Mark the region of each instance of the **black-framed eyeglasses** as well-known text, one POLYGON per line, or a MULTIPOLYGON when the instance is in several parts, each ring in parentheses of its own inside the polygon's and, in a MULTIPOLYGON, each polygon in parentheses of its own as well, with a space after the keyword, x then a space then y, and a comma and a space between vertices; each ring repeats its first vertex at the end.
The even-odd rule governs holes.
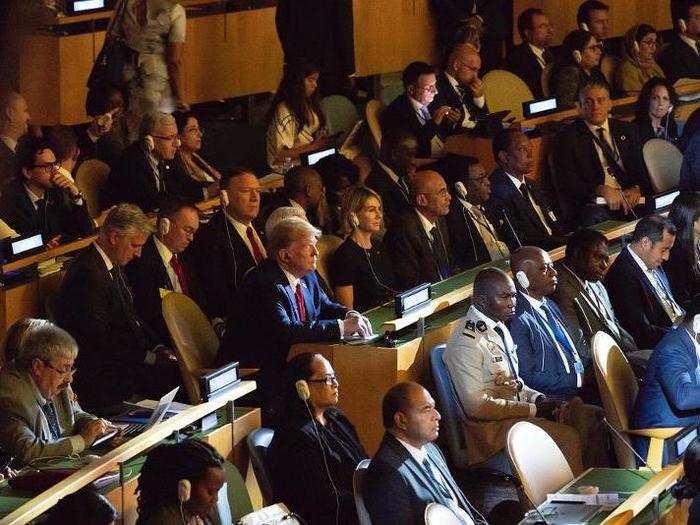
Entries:
POLYGON ((70 368, 67 370, 61 370, 57 368, 48 361, 49 360, 40 359, 47 367, 53 370, 59 374, 63 376, 73 375, 77 370, 77 369, 74 365, 70 368))
POLYGON ((307 383, 317 383, 321 384, 324 383, 328 386, 339 385, 340 381, 339 376, 334 374, 335 375, 328 375, 322 379, 311 379, 307 380, 307 383))
POLYGON ((176 142, 179 140, 179 136, 176 134, 177 135, 165 136, 152 135, 153 138, 156 138, 164 141, 171 142, 176 142))
POLYGON ((53 162, 55 163, 36 164, 31 167, 34 169, 41 169, 45 171, 46 173, 50 173, 56 171, 60 167, 60 163, 58 162, 53 162))

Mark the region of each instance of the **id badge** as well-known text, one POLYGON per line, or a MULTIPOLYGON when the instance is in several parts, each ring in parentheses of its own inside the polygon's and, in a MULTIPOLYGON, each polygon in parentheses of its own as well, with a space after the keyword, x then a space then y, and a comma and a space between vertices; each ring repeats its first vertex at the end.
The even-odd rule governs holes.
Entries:
POLYGON ((582 361, 578 360, 580 361, 576 361, 574 365, 574 368, 577 374, 583 374, 584 372, 584 367, 582 361))

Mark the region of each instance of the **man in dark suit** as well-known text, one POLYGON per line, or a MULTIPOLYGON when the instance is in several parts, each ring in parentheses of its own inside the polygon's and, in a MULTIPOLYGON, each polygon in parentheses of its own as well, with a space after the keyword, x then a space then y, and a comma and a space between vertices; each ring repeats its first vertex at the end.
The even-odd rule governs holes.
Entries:
POLYGON ((480 162, 474 157, 455 155, 449 155, 435 168, 442 173, 449 187, 453 188, 455 196, 451 201, 447 219, 452 254, 457 268, 466 269, 507 257, 509 253, 507 245, 499 239, 495 228, 486 216, 483 207, 490 197, 491 191, 489 177, 480 162))
POLYGON ((0 218, 22 236, 41 233, 45 242, 50 246, 55 246, 60 242, 87 235, 93 232, 94 224, 88 213, 86 204, 80 191, 71 179, 58 171, 59 165, 49 143, 45 139, 26 135, 20 141, 17 152, 17 162, 19 174, 8 182, 0 197, 0 218))
POLYGON ((678 29, 677 38, 662 50, 658 60, 668 80, 673 83, 682 78, 700 79, 700 51, 698 42, 700 38, 700 0, 691 0, 683 3, 679 11, 680 16, 675 20, 678 29))
POLYGON ((542 72, 547 64, 551 63, 553 59, 552 53, 549 49, 553 38, 553 29, 546 14, 540 8, 528 8, 519 15, 517 21, 518 31, 523 42, 511 50, 507 58, 507 69, 522 79, 529 87, 535 99, 543 98, 543 89, 541 80, 542 72))
POLYGON ((384 242, 394 261, 395 281, 399 290, 406 290, 426 282, 439 282, 451 276, 454 270, 453 260, 450 251, 450 241, 445 217, 449 211, 451 197, 444 180, 440 174, 434 171, 416 172, 410 180, 410 192, 414 207, 402 215, 400 221, 385 234, 384 242))
POLYGON ((604 282, 609 293, 612 304, 619 317, 621 325, 633 336, 638 348, 653 348, 668 330, 682 320, 685 313, 673 298, 668 280, 661 265, 669 256, 669 252, 675 241, 676 229, 673 223, 661 216, 651 215, 640 220, 635 227, 630 244, 621 251, 607 273, 604 282))
POLYGON ((0 91, 0 186, 17 174, 16 155, 17 143, 21 137, 27 134, 30 117, 26 100, 19 93, 12 91, 0 91))
POLYGON ((477 119, 489 113, 484 95, 483 83, 479 76, 481 65, 481 58, 476 50, 470 45, 465 43, 454 46, 447 58, 445 68, 439 75, 437 81, 437 92, 428 109, 435 115, 441 107, 448 107, 452 108, 443 120, 440 128, 443 135, 458 134, 463 133, 467 130, 477 128, 477 119))
POLYGON ((401 129, 393 129, 383 134, 380 153, 377 159, 373 163, 372 170, 366 180, 366 185, 380 195, 382 202, 385 226, 389 229, 396 225, 403 213, 411 209, 411 204, 407 179, 415 172, 414 161, 417 149, 417 143, 415 137, 408 131, 401 129))
POLYGON ((244 168, 236 168, 223 174, 220 182, 220 186, 229 200, 224 209, 217 211, 207 224, 201 228, 190 247, 196 271, 200 279, 207 302, 207 314, 219 324, 216 318, 223 319, 234 301, 236 290, 249 271, 261 263, 266 258, 266 251, 253 225, 253 221, 258 215, 260 207, 260 185, 256 176, 252 171, 244 168))
POLYGON ((181 201, 165 201, 158 213, 156 232, 145 243, 140 257, 132 260, 125 269, 132 290, 135 310, 142 320, 158 334, 160 342, 170 341, 170 335, 163 318, 161 305, 163 291, 172 291, 184 294, 193 299, 205 312, 205 296, 200 287, 198 276, 194 270, 190 252, 186 250, 199 228, 199 211, 194 206, 181 201))
POLYGON ((598 0, 587 0, 582 2, 577 11, 576 21, 578 28, 589 32, 596 37, 597 41, 604 44, 604 51, 609 53, 608 44, 606 41, 610 36, 611 32, 610 13, 610 7, 606 4, 598 0))
POLYGON ((168 195, 169 164, 174 158, 180 143, 175 119, 170 115, 159 112, 146 113, 142 118, 139 131, 139 139, 125 149, 120 159, 110 172, 109 183, 111 202, 128 202, 136 204, 145 212, 153 212, 157 210, 160 202, 168 195))
POLYGON ((537 247, 525 246, 513 253, 510 261, 511 273, 516 276, 516 285, 518 289, 515 318, 511 321, 510 331, 517 348, 520 375, 527 385, 551 397, 568 400, 577 395, 590 400, 597 398, 597 388, 585 388, 595 385, 595 379, 590 372, 590 353, 581 330, 567 325, 557 305, 546 297, 554 292, 557 286, 557 273, 548 253, 537 247), (526 279, 518 276, 520 271, 525 275, 526 279))
POLYGON ((638 349, 632 336, 620 325, 607 292, 601 281, 608 267, 609 255, 607 239, 603 234, 595 230, 589 228, 576 230, 568 239, 564 261, 558 268, 558 281, 556 289, 551 296, 557 304, 568 324, 583 331, 584 336, 589 340, 599 331, 605 332, 613 338, 630 360, 647 360, 651 351, 638 349))
POLYGON ((265 231, 267 220, 274 210, 281 207, 293 207, 303 211, 307 219, 313 224, 320 227, 319 220, 319 206, 325 198, 323 180, 318 171, 311 167, 295 166, 284 175, 284 190, 272 196, 255 222, 259 231, 265 231))
POLYGON ((384 111, 380 117, 380 121, 383 134, 393 129, 402 129, 411 133, 416 137, 418 144, 417 157, 424 159, 429 159, 438 156, 445 146, 439 131, 445 117, 457 120, 461 116, 461 112, 446 105, 435 108, 431 111, 429 107, 437 92, 437 82, 434 68, 423 62, 412 62, 403 71, 402 78, 405 92, 394 100, 384 111))
POLYGON ((283 220, 274 227, 268 240, 269 258, 252 271, 241 284, 227 319, 227 327, 219 352, 218 361, 223 364, 236 360, 243 367, 260 368, 259 387, 263 408, 270 409, 279 391, 282 374, 291 345, 298 343, 336 341, 355 335, 366 336, 372 333, 370 322, 358 313, 330 300, 319 284, 315 271, 318 255, 316 244, 320 231, 299 217, 291 217, 283 220))
POLYGON ((382 414, 385 431, 384 438, 366 473, 363 491, 366 506, 372 522, 390 525, 418 525, 424 523, 424 516, 427 505, 434 502, 448 507, 465 523, 485 524, 486 520, 469 502, 450 472, 443 454, 434 442, 438 439, 440 415, 429 392, 418 383, 404 382, 393 386, 385 395, 382 404, 382 414))
POLYGON ((122 268, 134 257, 138 257, 152 229, 149 219, 135 205, 119 204, 108 213, 97 240, 70 264, 59 293, 56 315, 58 323, 75 337, 81 351, 78 357, 75 389, 83 405, 92 409, 94 413, 112 413, 120 409, 121 403, 136 393, 157 399, 180 382, 175 354, 158 340, 157 335, 139 318, 134 309, 131 292, 126 283, 122 268))
POLYGON ((546 199, 526 176, 533 168, 533 155, 530 140, 520 129, 503 129, 492 141, 493 154, 499 166, 490 176, 491 188, 491 195, 485 206, 488 215, 492 223, 497 226, 499 237, 505 241, 511 251, 522 245, 534 245, 547 250, 565 244, 557 218, 546 199))

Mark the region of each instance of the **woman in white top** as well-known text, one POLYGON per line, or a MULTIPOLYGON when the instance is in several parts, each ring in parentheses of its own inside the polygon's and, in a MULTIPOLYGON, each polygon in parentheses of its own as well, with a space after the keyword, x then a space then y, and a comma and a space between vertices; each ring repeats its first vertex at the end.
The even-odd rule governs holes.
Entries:
POLYGON ((326 118, 320 105, 320 98, 317 88, 319 68, 310 64, 298 63, 285 65, 284 74, 268 114, 267 143, 267 159, 269 167, 275 172, 282 173, 291 167, 299 164, 300 154, 328 147, 333 140, 327 136, 326 118))
POLYGON ((129 85, 128 103, 131 116, 130 129, 136 130, 141 116, 147 112, 156 111, 171 113, 177 109, 184 110, 188 108, 184 100, 182 66, 182 62, 186 33, 186 11, 176 0, 125 0, 123 15, 115 32, 124 38, 128 46, 138 54, 134 64, 126 67, 125 78, 129 85))

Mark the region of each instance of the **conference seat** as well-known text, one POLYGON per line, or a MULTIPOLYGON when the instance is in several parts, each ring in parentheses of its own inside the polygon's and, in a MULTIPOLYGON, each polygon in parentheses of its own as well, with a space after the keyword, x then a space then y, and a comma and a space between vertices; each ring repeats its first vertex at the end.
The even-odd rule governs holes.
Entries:
POLYGON ((229 461, 225 461, 223 467, 225 474, 227 500, 224 500, 224 505, 228 505, 228 515, 226 515, 226 509, 222 507, 222 500, 220 496, 217 506, 222 523, 238 523, 240 518, 254 511, 253 505, 247 488, 244 479, 236 466, 229 461))
POLYGON ((265 504, 270 505, 274 503, 271 477, 267 465, 267 450, 274 436, 274 430, 265 427, 261 427, 252 431, 246 438, 246 442, 254 473, 256 478, 265 504))
POLYGON ((75 177, 75 181, 76 185, 83 194, 90 217, 94 218, 98 217, 103 208, 102 195, 107 183, 110 170, 109 165, 97 159, 87 159, 78 166, 75 177))
POLYGON ((508 71, 495 69, 488 72, 483 78, 483 86, 485 98, 487 104, 490 112, 498 112, 504 110, 510 110, 510 116, 514 116, 516 121, 521 121, 523 117, 522 103, 533 100, 534 96, 525 82, 516 75, 508 71))
POLYGON ((186 295, 174 292, 169 292, 162 298, 162 310, 164 319, 172 340, 174 348, 178 356, 178 361, 184 385, 191 403, 198 404, 202 402, 202 396, 199 383, 199 379, 203 373, 209 370, 215 361, 219 345, 219 341, 208 319, 195 302, 186 295))
POLYGON ((380 122, 381 113, 383 112, 386 106, 380 100, 373 99, 368 102, 365 109, 365 118, 371 134, 373 147, 376 153, 378 154, 381 145, 382 133, 380 122))
POLYGON ((550 82, 552 74, 554 67, 554 62, 549 62, 543 69, 541 75, 541 83, 544 97, 550 97, 551 95, 550 86, 550 82))
POLYGON ((679 432, 682 428, 665 428, 631 429, 629 423, 634 404, 639 391, 637 379, 626 357, 611 337, 603 332, 597 332, 592 338, 592 348, 596 378, 607 421, 620 434, 611 436, 619 468, 636 468, 635 455, 630 451, 631 446, 629 434, 651 438, 646 461, 651 469, 661 470, 663 453, 664 440, 679 432), (622 438, 627 445, 621 443, 622 438))
POLYGON ((372 525, 372 523, 367 509, 364 502, 363 490, 366 471, 371 463, 371 459, 363 459, 357 466, 353 475, 353 491, 356 509, 359 521, 359 525, 372 525))
POLYGON ((556 492, 566 484, 574 479, 573 473, 565 457, 553 439, 540 427, 526 421, 519 421, 509 429, 506 440, 506 448, 514 471, 520 480, 522 489, 528 501, 533 505, 538 506, 546 500, 547 494, 556 492))
POLYGON ((316 270, 319 276, 325 281, 328 290, 332 290, 328 264, 332 256, 343 241, 342 239, 334 235, 322 235, 318 240, 316 247, 318 251, 317 266, 316 270))
POLYGON ((341 95, 331 95, 323 98, 320 103, 323 111, 327 118, 327 126, 329 135, 341 134, 339 144, 345 139, 359 120, 357 109, 353 103, 348 98, 341 95))
POLYGON ((643 157, 649 173, 650 181, 655 193, 659 193, 679 187, 679 182, 681 165, 683 160, 683 155, 679 149, 669 141, 663 139, 655 138, 647 141, 643 147, 643 157))
POLYGON ((424 517, 425 521, 425 525, 473 525, 473 521, 466 523, 462 520, 449 508, 439 503, 433 502, 426 506, 424 517))
POLYGON ((470 465, 467 458, 467 451, 462 428, 462 422, 466 417, 463 411, 448 371, 443 359, 446 345, 441 344, 434 347, 430 355, 430 362, 437 400, 442 418, 441 422, 440 437, 446 446, 447 455, 454 474, 465 474, 471 477, 485 476, 496 477, 513 481, 512 472, 504 450, 482 463, 470 465))

